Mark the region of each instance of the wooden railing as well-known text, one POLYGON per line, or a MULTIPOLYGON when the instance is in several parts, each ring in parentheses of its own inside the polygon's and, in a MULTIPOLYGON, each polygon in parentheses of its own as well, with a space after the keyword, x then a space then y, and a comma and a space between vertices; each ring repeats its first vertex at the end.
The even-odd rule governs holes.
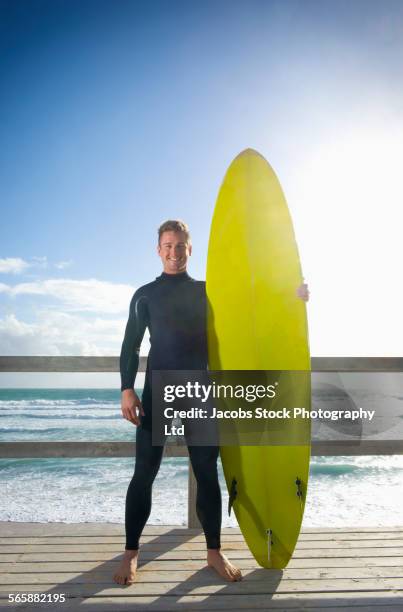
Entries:
MULTIPOLYGON (((0 458, 37 458, 58 457, 62 458, 95 457, 133 457, 135 453, 135 443, 126 441, 34 441, 4 442, 0 443, 0 458)), ((119 357, 55 356, 0 356, 0 372, 12 372, 16 373, 27 372, 119 372, 119 357)), ((311 360, 312 372, 403 372, 403 357, 390 358, 376 357, 313 357, 311 360)), ((380 455, 403 454, 403 440, 375 440, 347 441, 312 441, 312 456, 360 455, 380 455)), ((188 527, 200 527, 195 511, 196 483, 192 468, 189 461, 188 492, 188 527)), ((170 442, 165 445, 165 456, 178 457, 188 456, 187 447, 170 442)), ((140 361, 139 372, 145 372, 146 358, 141 356, 140 361)))

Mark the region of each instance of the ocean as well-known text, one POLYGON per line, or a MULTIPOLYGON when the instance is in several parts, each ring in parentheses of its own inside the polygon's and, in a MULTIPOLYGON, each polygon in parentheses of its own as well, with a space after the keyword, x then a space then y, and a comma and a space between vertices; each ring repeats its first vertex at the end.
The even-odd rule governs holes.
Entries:
MULTIPOLYGON (((124 523, 125 495, 134 469, 135 457, 124 458, 64 459, 0 459, 2 494, 0 498, 0 520, 32 522, 105 522, 124 523)), ((403 456, 366 456, 312 457, 306 509, 303 523, 304 527, 318 527, 395 526, 403 524, 403 456)), ((0 389, 0 441, 103 440, 119 440, 130 441, 135 439, 135 426, 122 418, 120 410, 120 391, 116 389, 0 389)), ((164 458, 154 485, 152 512, 148 524, 186 525, 187 517, 187 458, 164 458)), ((403 417, 403 395, 394 392, 389 395, 383 390, 383 405, 393 405, 393 414, 401 424, 403 417)), ((236 526, 234 516, 228 517, 226 509, 228 498, 220 462, 219 473, 223 497, 223 526, 236 526)), ((315 390, 317 407, 327 387, 315 390)), ((332 405, 337 405, 337 395, 332 389, 332 405)), ((327 392, 326 407, 331 403, 327 392)))

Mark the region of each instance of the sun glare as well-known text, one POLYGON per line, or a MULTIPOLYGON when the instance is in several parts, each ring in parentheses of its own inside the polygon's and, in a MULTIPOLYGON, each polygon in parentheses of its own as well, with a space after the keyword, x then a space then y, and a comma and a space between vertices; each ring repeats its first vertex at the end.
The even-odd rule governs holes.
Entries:
POLYGON ((395 332, 400 328, 401 305, 403 301, 402 285, 399 281, 403 250, 401 237, 403 216, 403 185, 401 176, 401 161, 403 157, 403 124, 398 123, 388 126, 346 129, 334 135, 306 159, 294 181, 292 192, 288 195, 293 215, 306 278, 311 288, 311 338, 314 354, 345 355, 399 355, 401 351, 401 336, 395 332))

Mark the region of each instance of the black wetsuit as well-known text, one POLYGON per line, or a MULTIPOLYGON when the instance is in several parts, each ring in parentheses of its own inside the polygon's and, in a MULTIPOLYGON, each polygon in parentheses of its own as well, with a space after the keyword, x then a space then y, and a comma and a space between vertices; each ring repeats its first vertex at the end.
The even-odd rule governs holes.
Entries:
MULTIPOLYGON (((162 459, 163 446, 152 446, 152 410, 150 373, 154 370, 207 370, 206 303, 205 283, 191 278, 186 272, 177 274, 163 273, 152 282, 139 288, 133 296, 120 357, 121 390, 133 388, 139 364, 139 349, 147 326, 149 330, 151 346, 148 357, 142 403, 145 414, 136 433, 136 458, 135 471, 127 492, 125 517, 126 533, 126 549, 138 549, 139 539, 151 511, 151 489, 162 459)), ((193 446, 188 444, 188 451, 197 482, 196 511, 204 531, 208 548, 220 548, 221 510, 221 496, 217 471, 218 446, 193 446)))

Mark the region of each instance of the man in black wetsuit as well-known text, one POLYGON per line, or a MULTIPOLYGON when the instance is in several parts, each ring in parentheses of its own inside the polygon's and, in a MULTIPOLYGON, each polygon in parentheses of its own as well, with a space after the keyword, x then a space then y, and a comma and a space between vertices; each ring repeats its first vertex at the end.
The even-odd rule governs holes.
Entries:
MULTIPOLYGON (((126 533, 126 542, 124 559, 114 577, 115 583, 128 584, 135 580, 140 536, 151 511, 151 489, 163 455, 163 446, 152 446, 152 411, 150 374, 152 370, 207 370, 206 307, 205 282, 192 279, 186 271, 188 259, 192 250, 188 228, 181 221, 168 221, 159 228, 158 252, 163 264, 163 273, 153 281, 139 288, 131 300, 129 318, 122 347, 120 360, 122 403, 122 415, 137 426, 136 439, 136 460, 135 471, 127 492, 125 517, 126 533), (141 402, 133 388, 139 362, 139 349, 147 326, 149 330, 151 346, 148 357, 144 388, 141 402)), ((197 482, 196 511, 204 531, 207 545, 207 563, 228 580, 241 580, 241 571, 232 565, 220 549, 221 513, 221 495, 217 471, 218 446, 188 446, 188 451, 197 482)))
MULTIPOLYGON (((151 489, 162 459, 163 446, 152 446, 152 411, 150 374, 152 370, 207 370, 206 305, 205 282, 192 279, 187 272, 187 263, 192 250, 188 228, 182 221, 166 221, 159 229, 158 253, 163 263, 163 273, 153 281, 139 288, 133 296, 120 357, 122 404, 122 416, 137 426, 135 472, 127 490, 125 515, 126 541, 124 557, 113 579, 119 584, 131 584, 135 579, 139 549, 139 539, 151 511, 151 489), (151 346, 148 357, 144 388, 141 401, 133 389, 139 362, 139 349, 147 326, 149 330, 151 346)), ((194 446, 188 444, 188 451, 197 482, 196 510, 205 535, 207 547, 207 563, 227 580, 236 581, 243 579, 240 570, 233 565, 222 552, 220 548, 221 514, 221 495, 217 471, 218 446, 194 446)), ((307 290, 304 284, 297 292, 302 299, 309 299, 307 290)))

